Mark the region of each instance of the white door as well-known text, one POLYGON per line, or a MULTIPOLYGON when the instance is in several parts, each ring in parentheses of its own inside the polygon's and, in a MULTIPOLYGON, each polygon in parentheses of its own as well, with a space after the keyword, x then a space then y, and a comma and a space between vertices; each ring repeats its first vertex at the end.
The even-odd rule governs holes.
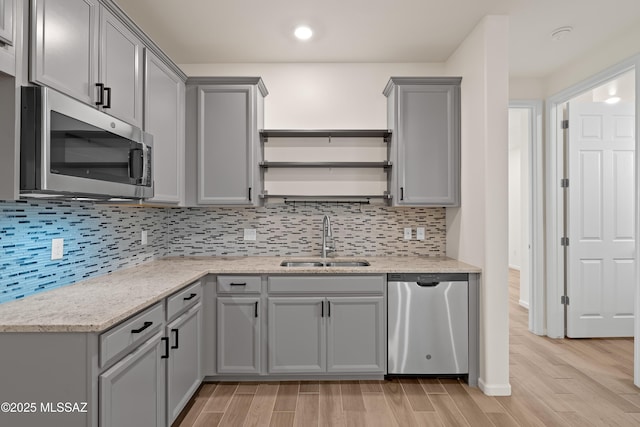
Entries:
POLYGON ((634 207, 635 181, 635 117, 634 108, 632 104, 572 103, 569 109, 569 191, 567 212, 569 245, 567 255, 568 272, 567 283, 567 294, 569 298, 567 309, 567 336, 572 338, 587 337, 629 337, 634 335, 635 267, 635 211, 634 207))

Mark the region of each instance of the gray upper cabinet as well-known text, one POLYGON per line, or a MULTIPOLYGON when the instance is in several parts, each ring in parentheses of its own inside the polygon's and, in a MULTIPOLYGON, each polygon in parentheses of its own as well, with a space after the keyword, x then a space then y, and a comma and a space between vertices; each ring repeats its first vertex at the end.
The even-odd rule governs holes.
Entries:
POLYGON ((104 98, 99 93, 97 102, 103 100, 101 108, 108 113, 138 127, 142 127, 143 99, 143 53, 144 47, 140 39, 117 18, 103 7, 100 13, 100 52, 99 61, 100 67, 99 82, 104 84, 104 98))
POLYGON ((31 81, 48 86, 91 105, 95 105, 96 97, 96 85, 98 79, 99 20, 100 6, 97 0, 33 0, 31 15, 31 81))
POLYGON ((158 334, 132 353, 99 376, 100 404, 100 427, 138 426, 159 427, 165 426, 165 368, 164 359, 166 347, 161 338, 161 334, 158 334))
POLYGON ((11 45, 13 44, 13 32, 14 16, 13 12, 14 4, 14 0, 0 0, 0 45, 6 44, 11 45))
POLYGON ((153 135, 153 162, 155 195, 149 202, 180 204, 184 202, 185 122, 185 82, 150 50, 145 50, 145 66, 144 127, 145 131, 153 135))
POLYGON ((31 64, 30 77, 32 81, 52 88, 99 108, 112 115, 137 126, 142 126, 143 78, 143 43, 127 27, 96 0, 33 0, 31 31, 31 64), (64 28, 64 37, 60 36, 64 28))
POLYGON ((268 93, 260 78, 197 78, 188 80, 187 84, 197 84, 197 172, 197 203, 203 205, 259 205, 260 177, 258 165, 261 160, 259 156, 259 129, 263 127, 263 114, 264 98, 268 93))
POLYGON ((394 206, 458 206, 460 202, 460 89, 461 77, 400 78, 392 77, 383 92, 388 99, 388 127, 393 130, 391 155, 394 166, 390 187, 392 192, 394 206))

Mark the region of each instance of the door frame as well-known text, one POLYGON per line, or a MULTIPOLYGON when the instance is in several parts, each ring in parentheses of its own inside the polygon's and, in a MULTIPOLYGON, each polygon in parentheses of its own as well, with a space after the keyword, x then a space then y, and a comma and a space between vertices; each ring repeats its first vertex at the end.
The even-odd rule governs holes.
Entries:
POLYGON ((540 335, 545 335, 545 321, 544 268, 544 214, 543 205, 544 189, 543 185, 544 177, 544 164, 542 135, 543 113, 543 102, 539 100, 515 100, 509 102, 509 108, 516 108, 528 110, 529 121, 530 125, 529 142, 526 148, 528 152, 530 184, 529 199, 530 215, 528 229, 530 247, 527 253, 529 265, 529 330, 535 334, 540 335))
MULTIPOLYGON (((560 245, 560 239, 563 235, 563 220, 564 216, 563 195, 560 185, 560 180, 563 176, 563 163, 564 157, 562 144, 557 143, 563 139, 563 130, 561 129, 560 106, 574 98, 629 71, 635 70, 636 108, 636 153, 640 152, 638 131, 640 122, 640 53, 605 70, 548 98, 545 103, 547 124, 545 149, 546 177, 545 217, 547 226, 545 235, 546 241, 546 315, 547 335, 552 338, 564 338, 565 332, 564 306, 559 301, 564 292, 564 279, 565 269, 562 249, 560 245)), ((640 328, 640 316, 636 315, 634 322, 635 326, 634 339, 634 383, 640 387, 640 340, 638 340, 640 328)), ((640 229, 640 190, 640 178, 638 156, 636 155, 635 165, 636 177, 636 234, 640 229)), ((636 285, 635 298, 635 313, 640 313, 640 286, 636 285)), ((635 260, 638 265, 640 252, 640 239, 636 238, 635 260)), ((640 278, 640 267, 636 266, 636 276, 640 278)))

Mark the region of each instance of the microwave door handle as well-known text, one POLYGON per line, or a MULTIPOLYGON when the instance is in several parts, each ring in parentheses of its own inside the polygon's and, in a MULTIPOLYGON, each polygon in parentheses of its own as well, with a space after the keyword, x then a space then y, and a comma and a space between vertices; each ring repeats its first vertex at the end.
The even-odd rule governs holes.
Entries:
POLYGON ((143 150, 139 148, 134 148, 129 150, 129 177, 135 180, 136 183, 139 183, 144 175, 143 174, 144 163, 142 154, 143 150))
POLYGON ((142 171, 142 175, 141 184, 147 186, 149 186, 151 183, 147 181, 148 176, 148 168, 150 164, 151 159, 150 158, 150 153, 149 146, 145 144, 143 144, 142 171))

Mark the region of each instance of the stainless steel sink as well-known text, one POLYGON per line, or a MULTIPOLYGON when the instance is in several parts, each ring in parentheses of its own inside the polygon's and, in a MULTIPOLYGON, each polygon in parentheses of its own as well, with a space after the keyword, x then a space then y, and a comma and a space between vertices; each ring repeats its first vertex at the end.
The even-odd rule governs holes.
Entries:
POLYGON ((371 265, 366 261, 294 261, 288 260, 280 262, 280 266, 287 267, 362 267, 371 265))
POLYGON ((320 262, 298 261, 285 261, 281 262, 280 266, 289 267, 323 267, 324 263, 320 262))
POLYGON ((370 266, 370 264, 366 261, 329 261, 324 264, 328 267, 359 267, 370 266))

